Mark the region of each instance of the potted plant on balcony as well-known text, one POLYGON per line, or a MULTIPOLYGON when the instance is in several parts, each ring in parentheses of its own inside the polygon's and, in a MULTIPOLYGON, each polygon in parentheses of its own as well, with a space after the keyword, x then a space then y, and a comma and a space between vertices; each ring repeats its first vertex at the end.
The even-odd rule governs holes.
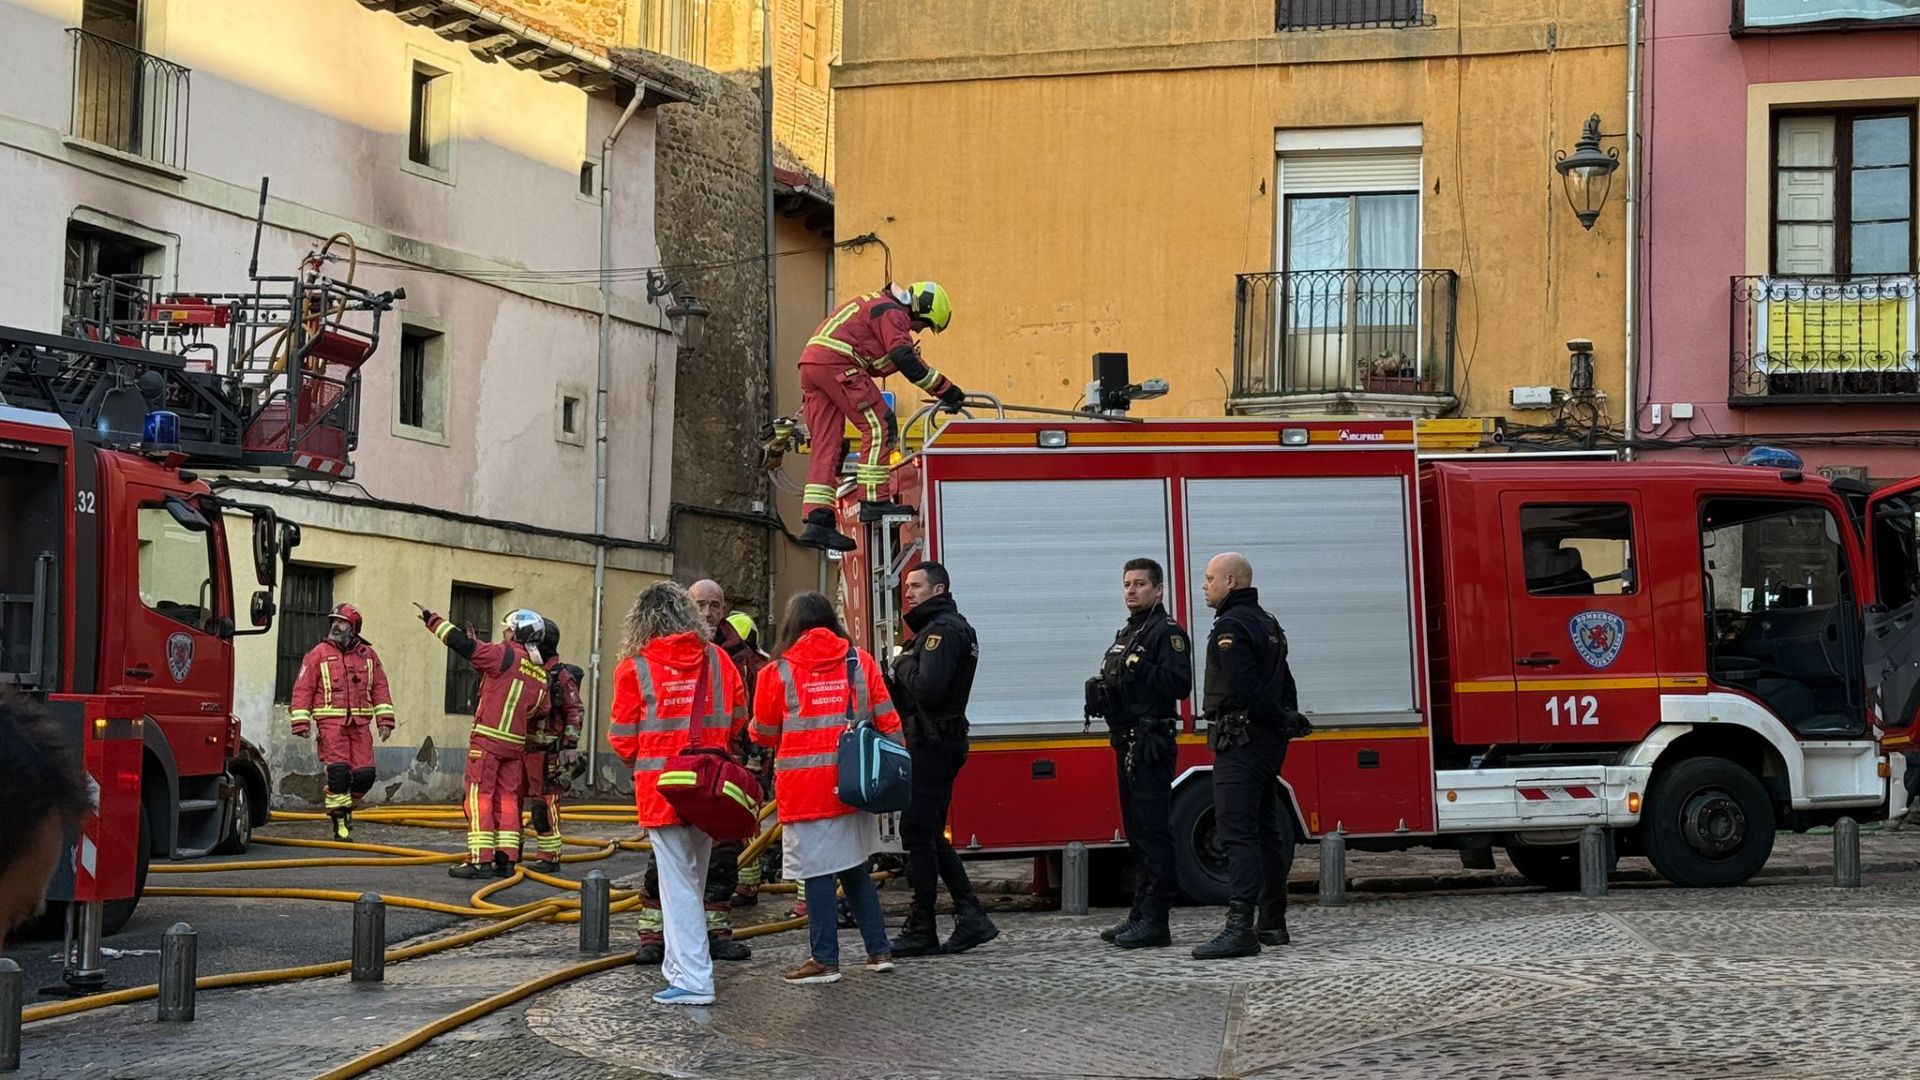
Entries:
POLYGON ((1357 365, 1362 375, 1364 391, 1374 393, 1424 393, 1430 390, 1430 380, 1422 375, 1413 359, 1399 350, 1386 349, 1373 356, 1360 360, 1357 365))

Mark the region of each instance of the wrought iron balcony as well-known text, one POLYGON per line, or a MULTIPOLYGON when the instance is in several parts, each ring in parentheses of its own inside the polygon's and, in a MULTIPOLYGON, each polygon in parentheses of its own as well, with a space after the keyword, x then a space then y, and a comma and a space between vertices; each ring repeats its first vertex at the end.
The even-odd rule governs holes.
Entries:
POLYGON ((1430 25, 1431 19, 1423 10, 1423 0, 1279 0, 1277 7, 1277 27, 1287 31, 1358 28, 1392 28, 1430 25))
POLYGON ((73 80, 69 133, 75 137, 174 169, 184 169, 187 145, 190 69, 76 27, 68 30, 73 41, 73 80))
POLYGON ((1259 399, 1302 397, 1345 398, 1355 395, 1430 396, 1436 406, 1451 402, 1455 348, 1457 274, 1453 270, 1421 269, 1374 270, 1359 269, 1273 272, 1238 276, 1233 397, 1242 408, 1259 399))
POLYGON ((1745 276, 1732 278, 1729 403, 1734 406, 1753 406, 1860 402, 1920 402, 1920 362, 1916 355, 1916 280, 1913 275, 1855 276, 1849 279, 1745 276))

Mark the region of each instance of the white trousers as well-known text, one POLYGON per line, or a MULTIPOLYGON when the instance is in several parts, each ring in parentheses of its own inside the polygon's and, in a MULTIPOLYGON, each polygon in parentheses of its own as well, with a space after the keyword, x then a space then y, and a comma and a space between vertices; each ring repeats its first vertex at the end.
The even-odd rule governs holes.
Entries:
POLYGON ((663 923, 664 955, 661 972, 670 986, 702 994, 713 994, 714 984, 704 902, 704 885, 713 844, 711 836, 691 826, 664 826, 648 830, 660 891, 659 901, 663 923))

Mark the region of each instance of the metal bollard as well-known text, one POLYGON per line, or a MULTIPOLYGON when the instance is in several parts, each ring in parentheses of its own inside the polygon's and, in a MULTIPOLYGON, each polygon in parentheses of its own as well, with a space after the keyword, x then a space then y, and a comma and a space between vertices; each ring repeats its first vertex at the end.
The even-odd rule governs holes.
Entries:
POLYGON ((164 935, 162 944, 157 1019, 162 1022, 191 1022, 195 1016, 197 949, 197 933, 187 923, 175 923, 164 935))
POLYGON ((1851 817, 1843 816, 1834 825, 1834 885, 1843 888, 1860 888, 1862 883, 1861 874, 1859 823, 1851 817))
POLYGON ((354 905, 353 926, 351 983, 375 983, 384 981, 385 905, 381 895, 369 892, 361 895, 354 905))
POLYGON ((18 1071, 20 1063, 22 1015, 24 1004, 24 975, 19 965, 10 959, 0 958, 0 1072, 18 1071))
POLYGON ((1347 899, 1346 843, 1342 826, 1337 826, 1335 831, 1322 837, 1319 843, 1320 873, 1319 886, 1319 904, 1324 907, 1346 906, 1347 899))
POLYGON ((581 886, 581 904, 579 926, 579 949, 583 954, 596 955, 607 953, 610 946, 610 882, 603 871, 596 869, 588 873, 581 886))
POLYGON ((1069 842, 1064 852, 1062 870, 1062 892, 1061 913, 1072 915, 1086 915, 1089 909, 1089 865, 1088 850, 1082 842, 1069 842))
POLYGON ((1580 892, 1583 897, 1595 898, 1607 896, 1609 871, 1608 846, 1609 837, 1601 826, 1590 825, 1583 828, 1579 844, 1579 868, 1580 892))

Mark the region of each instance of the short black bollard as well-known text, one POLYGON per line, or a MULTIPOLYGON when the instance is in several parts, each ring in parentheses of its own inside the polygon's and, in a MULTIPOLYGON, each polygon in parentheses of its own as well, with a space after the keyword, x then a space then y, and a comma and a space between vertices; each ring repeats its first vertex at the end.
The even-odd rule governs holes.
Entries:
POLYGON ((161 953, 161 968, 158 992, 158 1020, 162 1022, 191 1022, 195 1017, 195 998, 197 986, 197 933, 187 923, 177 923, 164 934, 161 953))
POLYGON ((1609 866, 1607 833, 1600 825, 1588 825, 1582 831, 1578 850, 1580 890, 1582 896, 1590 898, 1605 897, 1608 891, 1609 866))
POLYGON ((364 893, 354 903, 351 982, 362 983, 382 982, 384 978, 385 955, 385 905, 382 897, 374 893, 364 893))
POLYGON ((21 968, 12 960, 0 957, 0 1072, 17 1071, 20 1065, 22 1013, 24 1006, 24 975, 21 968))
POLYGON ((1346 843, 1342 826, 1336 826, 1336 830, 1322 837, 1319 842, 1320 873, 1319 886, 1319 902, 1321 906, 1332 907, 1345 906, 1347 901, 1346 843))
POLYGON ((1082 842, 1074 841, 1067 844, 1062 861, 1062 892, 1061 913, 1072 915, 1086 915, 1089 909, 1089 857, 1087 848, 1082 842))
POLYGON ((596 869, 588 873, 581 886, 581 906, 579 926, 579 948, 583 954, 596 955, 606 953, 610 947, 610 882, 603 871, 596 869))
POLYGON ((1834 841, 1834 885, 1843 888, 1860 888, 1862 883, 1861 874, 1859 823, 1851 817, 1843 816, 1835 824, 1833 833, 1834 841))

